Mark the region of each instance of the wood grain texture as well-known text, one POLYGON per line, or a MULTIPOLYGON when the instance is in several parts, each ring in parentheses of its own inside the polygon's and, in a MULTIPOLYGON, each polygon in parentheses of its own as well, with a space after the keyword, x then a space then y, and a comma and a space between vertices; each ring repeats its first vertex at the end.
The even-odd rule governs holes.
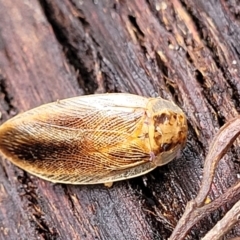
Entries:
MULTIPOLYGON (((173 101, 183 109, 187 116, 190 129, 187 145, 180 158, 163 167, 158 168, 145 177, 117 183, 109 189, 101 185, 87 186, 54 185, 27 174, 2 158, 0 162, 0 239, 155 239, 167 239, 170 235, 185 207, 185 203, 196 195, 202 173, 202 166, 212 138, 219 128, 229 119, 240 114, 240 77, 239 73, 240 31, 237 8, 233 2, 215 1, 180 0, 165 1, 110 1, 44 0, 8 1, 0 0, 0 110, 3 122, 18 113, 51 101, 91 93, 114 92, 125 92, 154 97, 159 96, 173 101)), ((222 194, 226 188, 238 179, 240 154, 239 145, 236 144, 222 161, 212 188, 214 196, 222 194)), ((189 235, 189 239, 200 239, 233 204, 229 204, 196 226, 189 235)), ((240 236, 239 227, 235 227, 227 237, 240 236)))

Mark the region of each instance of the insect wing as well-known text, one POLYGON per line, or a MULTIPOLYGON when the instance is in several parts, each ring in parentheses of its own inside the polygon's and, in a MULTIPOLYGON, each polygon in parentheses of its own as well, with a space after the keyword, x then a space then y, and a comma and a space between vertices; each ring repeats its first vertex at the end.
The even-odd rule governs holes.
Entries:
POLYGON ((141 134, 141 128, 145 118, 145 108, 147 99, 142 97, 128 94, 124 94, 124 98, 118 94, 105 94, 103 95, 94 95, 67 99, 41 106, 19 115, 5 123, 0 128, 0 148, 3 154, 8 157, 11 161, 20 167, 36 175, 51 181, 77 184, 84 183, 92 183, 105 182, 106 176, 118 174, 118 170, 134 167, 143 163, 149 161, 149 152, 136 137, 136 132, 141 134))

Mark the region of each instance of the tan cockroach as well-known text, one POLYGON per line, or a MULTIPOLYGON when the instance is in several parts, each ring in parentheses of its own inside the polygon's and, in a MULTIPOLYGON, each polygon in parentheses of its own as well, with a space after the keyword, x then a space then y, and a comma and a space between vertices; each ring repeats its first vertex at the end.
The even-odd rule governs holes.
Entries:
POLYGON ((159 98, 147 98, 135 95, 122 93, 113 93, 75 97, 43 105, 18 115, 4 123, 0 128, 0 152, 14 164, 32 174, 49 181, 53 182, 73 184, 88 184, 109 183, 142 175, 156 168, 167 163, 176 157, 185 144, 187 136, 187 127, 186 118, 182 110, 172 102, 159 98))

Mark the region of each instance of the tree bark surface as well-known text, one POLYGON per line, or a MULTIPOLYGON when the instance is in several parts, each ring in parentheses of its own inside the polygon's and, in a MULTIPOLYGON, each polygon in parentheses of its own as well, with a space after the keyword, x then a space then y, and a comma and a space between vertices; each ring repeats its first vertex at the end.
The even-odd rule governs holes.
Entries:
MULTIPOLYGON (((115 183, 110 189, 102 185, 76 186, 51 183, 32 176, 18 168, 2 157, 0 163, 0 239, 107 239, 166 239, 170 236, 188 201, 196 196, 201 179, 204 160, 211 140, 221 126, 230 119, 238 115, 240 111, 240 11, 237 1, 189 0, 153 1, 136 0, 128 1, 38 0, 12 1, 0 0, 0 101, 1 123, 19 113, 48 102, 79 95, 110 92, 126 92, 151 97, 159 96, 173 101, 182 108, 188 117, 189 132, 187 144, 180 157, 167 165, 157 169, 143 177, 115 183)), ((240 171, 239 164, 240 154, 239 141, 221 161, 212 189, 211 198, 221 195, 229 186, 236 182, 240 171)), ((200 239, 210 230, 234 203, 230 202, 195 226, 189 234, 187 239, 200 239)), ((239 224, 229 232, 226 238, 240 236, 239 224)))

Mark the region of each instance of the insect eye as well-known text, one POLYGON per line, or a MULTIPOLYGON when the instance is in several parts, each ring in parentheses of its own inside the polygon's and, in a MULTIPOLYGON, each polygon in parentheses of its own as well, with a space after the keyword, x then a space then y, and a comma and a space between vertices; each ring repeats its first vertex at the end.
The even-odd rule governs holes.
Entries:
POLYGON ((172 144, 170 143, 164 143, 161 147, 163 151, 168 151, 172 148, 172 144))

